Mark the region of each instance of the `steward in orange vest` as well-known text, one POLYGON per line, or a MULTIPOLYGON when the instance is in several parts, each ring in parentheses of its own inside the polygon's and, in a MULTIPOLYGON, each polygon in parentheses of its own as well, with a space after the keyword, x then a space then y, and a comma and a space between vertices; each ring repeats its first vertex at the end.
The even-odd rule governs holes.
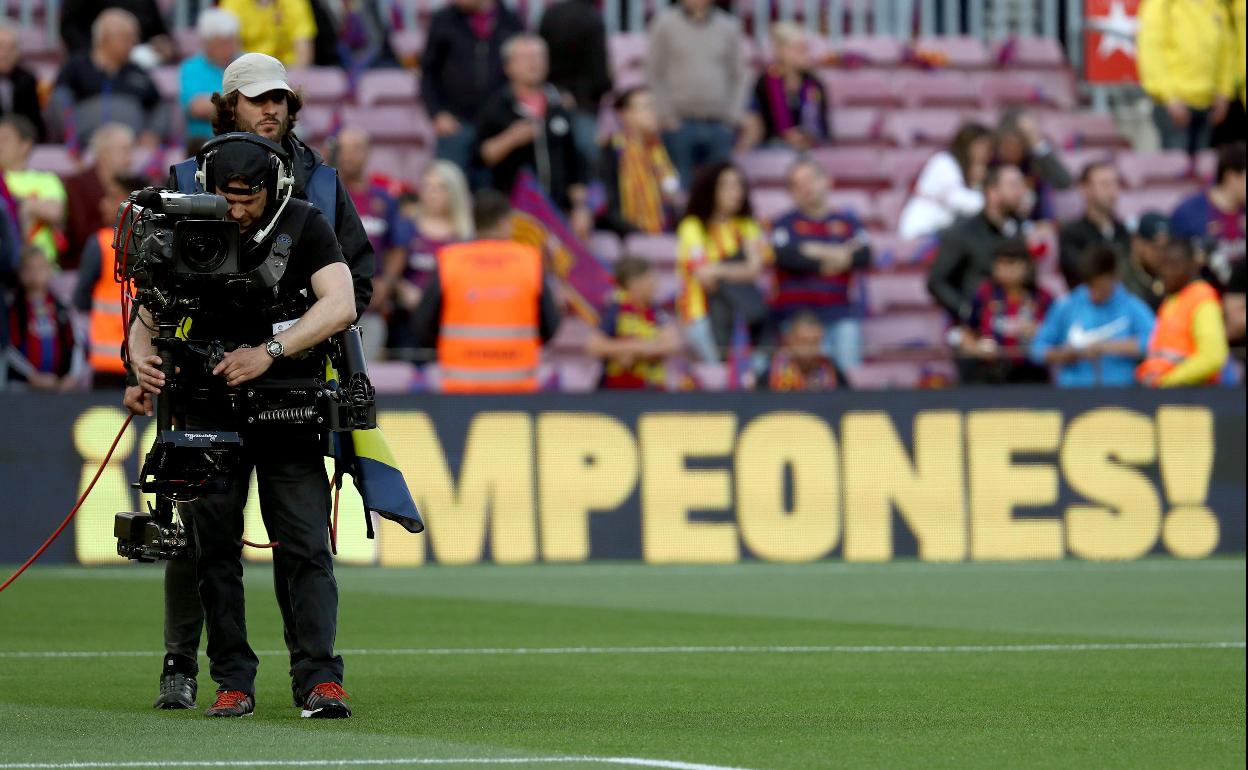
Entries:
POLYGON ((1137 369, 1137 378, 1141 384, 1152 387, 1170 387, 1219 383, 1228 355, 1228 348, 1220 299, 1215 289, 1198 276, 1198 264, 1191 243, 1178 239, 1168 244, 1163 254, 1160 270, 1168 295, 1160 309, 1144 362, 1137 369))
POLYGON ((535 247, 511 241, 510 206, 505 196, 493 191, 481 191, 474 202, 474 218, 479 240, 445 247, 437 253, 438 270, 413 315, 414 332, 423 347, 436 346, 443 393, 520 393, 537 391, 540 386, 538 374, 542 343, 552 338, 559 322, 559 311, 543 278, 541 253, 535 247))
POLYGON ((114 278, 115 253, 113 247, 113 228, 105 227, 97 231, 96 238, 101 254, 101 265, 100 274, 93 287, 89 333, 89 361, 94 372, 123 375, 127 372, 120 353, 124 340, 124 319, 121 298, 121 288, 114 278))

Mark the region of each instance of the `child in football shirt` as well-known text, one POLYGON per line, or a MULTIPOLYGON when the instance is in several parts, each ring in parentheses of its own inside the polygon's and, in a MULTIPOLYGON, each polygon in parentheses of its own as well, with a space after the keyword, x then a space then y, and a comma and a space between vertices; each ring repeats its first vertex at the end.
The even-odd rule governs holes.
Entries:
POLYGON ((1032 271, 1031 255, 1026 244, 1020 240, 1010 239, 1002 242, 995 251, 991 276, 982 283, 973 300, 967 326, 969 331, 961 341, 961 354, 978 359, 973 382, 995 384, 1049 382, 1048 370, 1028 360, 1027 349, 1052 302, 1051 295, 1035 286, 1032 271))
POLYGON ((626 255, 617 262, 615 270, 617 289, 615 295, 603 314, 600 327, 592 332, 586 348, 589 354, 604 359, 604 365, 601 387, 605 389, 662 389, 666 386, 667 374, 664 359, 682 350, 681 335, 672 315, 654 304, 657 277, 647 261, 626 255))

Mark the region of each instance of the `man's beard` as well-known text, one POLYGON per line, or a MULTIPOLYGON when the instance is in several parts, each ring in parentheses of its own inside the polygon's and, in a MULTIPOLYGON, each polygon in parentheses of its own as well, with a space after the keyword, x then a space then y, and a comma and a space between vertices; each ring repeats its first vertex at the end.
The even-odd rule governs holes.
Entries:
MULTIPOLYGON (((288 133, 290 128, 290 119, 288 118, 280 122, 277 133, 271 140, 281 145, 288 133)), ((236 122, 238 130, 255 134, 260 136, 264 136, 259 130, 259 124, 247 124, 240 120, 236 119, 236 122)))

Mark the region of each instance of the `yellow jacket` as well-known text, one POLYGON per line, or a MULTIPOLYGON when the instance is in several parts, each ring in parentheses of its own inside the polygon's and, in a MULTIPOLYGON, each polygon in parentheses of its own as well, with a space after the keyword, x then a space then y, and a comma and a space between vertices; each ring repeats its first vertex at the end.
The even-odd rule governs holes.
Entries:
MULTIPOLYGON (((1137 62, 1142 87, 1153 98, 1162 104, 1177 100, 1195 109, 1208 109, 1219 95, 1233 98, 1243 67, 1242 57, 1226 0, 1141 0, 1138 13, 1137 62)), ((1242 14, 1243 0, 1236 0, 1242 14)))
POLYGON ((1248 20, 1246 20, 1246 0, 1232 0, 1231 6, 1236 44, 1234 48, 1236 54, 1237 66, 1236 74, 1239 99, 1244 103, 1248 103, 1248 90, 1246 90, 1246 81, 1248 81, 1248 63, 1245 58, 1248 54, 1248 41, 1246 35, 1248 20))

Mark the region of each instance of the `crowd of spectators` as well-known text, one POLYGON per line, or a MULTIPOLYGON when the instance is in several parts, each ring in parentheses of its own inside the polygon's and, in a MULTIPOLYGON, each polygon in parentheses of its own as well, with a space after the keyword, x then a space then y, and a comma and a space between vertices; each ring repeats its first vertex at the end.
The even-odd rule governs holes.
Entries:
MULTIPOLYGON (((508 194, 521 176, 530 177, 567 219, 572 234, 591 245, 595 232, 671 238, 676 283, 665 283, 650 261, 625 253, 613 264, 616 289, 580 352, 602 361, 603 388, 696 388, 690 365, 721 365, 746 355, 740 386, 783 390, 847 388, 864 360, 862 279, 881 257, 859 212, 832 203, 836 182, 816 153, 836 143, 835 116, 806 31, 790 22, 772 25, 768 63, 754 69, 739 20, 710 0, 683 0, 655 13, 648 30, 644 82, 613 82, 605 25, 593 0, 560 0, 548 6, 532 31, 500 0, 450 0, 429 17, 419 67, 419 98, 432 126, 434 158, 416 179, 372 172, 370 125, 338 125, 324 150, 359 213, 378 260, 372 304, 361 320, 372 357, 420 360, 432 345, 425 311, 441 248, 474 239, 473 193, 491 189, 508 194), (782 175, 790 210, 757 215, 743 154, 779 149, 797 153, 782 175)), ((1242 360, 1245 175, 1243 143, 1222 145, 1213 185, 1176 208, 1127 219, 1119 214, 1120 172, 1108 158, 1070 169, 1027 109, 1009 108, 992 124, 969 119, 920 169, 896 223, 899 236, 924 243, 927 290, 948 318, 947 350, 963 383, 1103 386, 1192 384, 1237 379, 1226 353, 1228 337, 1242 360), (1054 196, 1076 185, 1085 205, 1081 216, 1059 221, 1054 196), (1225 310, 1214 321, 1196 284, 1209 287, 1225 310), (1167 328, 1187 325, 1186 341, 1156 332, 1162 318, 1167 328)), ((223 70, 241 51, 263 51, 297 71, 330 58, 346 67, 393 64, 375 3, 329 8, 319 0, 226 0, 199 10, 195 50, 180 50, 154 0, 110 0, 65 4, 63 66, 43 87, 21 60, 16 26, 0 20, 0 278, 7 293, 8 376, 36 388, 64 388, 89 380, 79 360, 93 361, 90 317, 101 275, 103 232, 122 197, 134 188, 137 159, 178 140, 190 154, 230 121, 216 120, 223 70), (83 167, 62 177, 30 165, 33 148, 48 141, 82 149, 83 167), (162 100, 152 68, 178 66, 177 103, 162 100), (29 263, 42 254, 47 270, 29 263)), ((1222 26, 1195 58, 1192 38, 1179 40, 1141 12, 1141 74, 1166 145, 1196 151, 1209 145, 1243 94, 1242 66, 1235 67, 1222 26), (1156 62, 1183 59, 1184 78, 1156 62)), ((163 179, 164 167, 141 169, 163 179)))

